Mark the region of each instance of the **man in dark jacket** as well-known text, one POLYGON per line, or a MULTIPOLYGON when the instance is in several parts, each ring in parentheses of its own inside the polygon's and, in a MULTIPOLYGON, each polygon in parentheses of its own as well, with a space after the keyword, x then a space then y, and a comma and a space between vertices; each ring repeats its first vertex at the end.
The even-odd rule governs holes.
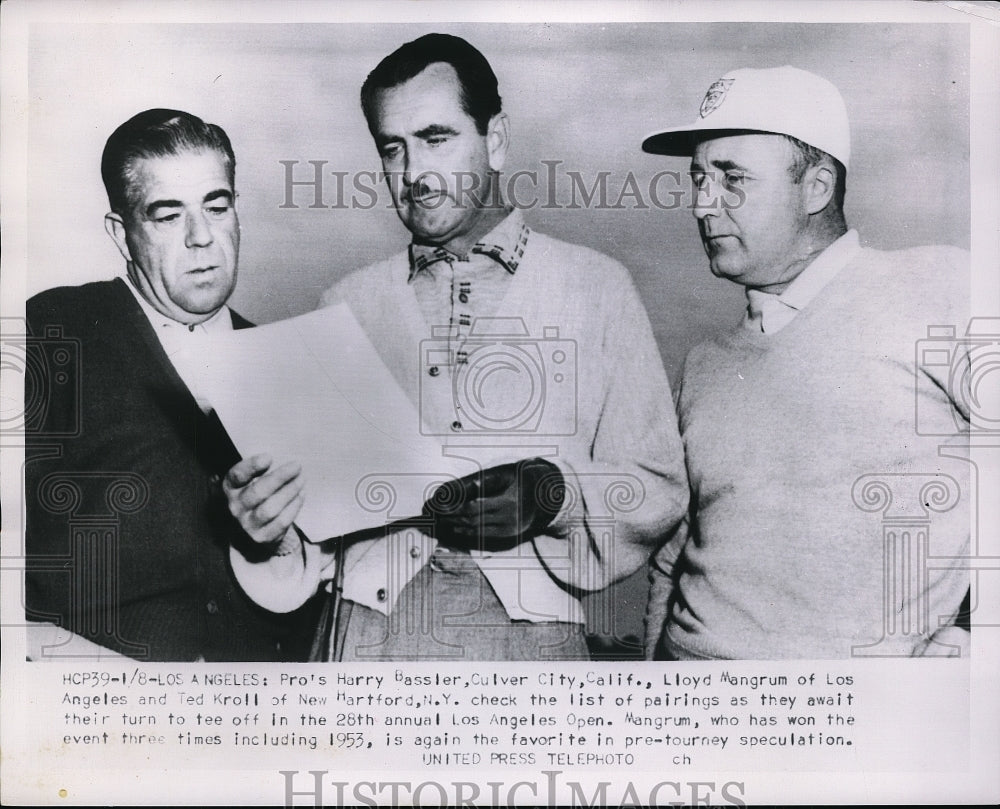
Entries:
POLYGON ((239 236, 234 184, 235 156, 224 130, 179 110, 152 109, 136 115, 111 134, 102 157, 102 174, 111 204, 105 227, 127 263, 127 278, 48 290, 27 301, 29 365, 39 370, 38 385, 26 384, 27 441, 25 479, 29 656, 64 658, 108 650, 144 660, 278 660, 299 658, 289 631, 303 615, 276 617, 253 604, 239 589, 228 566, 228 545, 241 538, 220 497, 218 478, 239 458, 206 401, 180 377, 169 356, 196 347, 206 334, 252 325, 225 305, 236 285, 239 236))

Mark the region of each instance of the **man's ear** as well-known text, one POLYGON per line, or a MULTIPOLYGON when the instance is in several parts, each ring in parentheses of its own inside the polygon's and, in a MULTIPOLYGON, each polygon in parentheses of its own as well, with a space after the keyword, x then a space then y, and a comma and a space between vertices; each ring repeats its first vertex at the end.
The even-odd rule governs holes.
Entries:
POLYGON ((822 212, 830 203, 834 197, 837 177, 835 168, 825 162, 807 169, 802 183, 805 196, 806 212, 811 215, 822 212))
POLYGON ((486 135, 489 164, 492 170, 498 171, 503 167, 509 143, 509 120, 505 112, 500 112, 493 116, 489 122, 486 135))
POLYGON ((126 238, 126 228, 122 217, 118 213, 110 212, 105 215, 105 229, 116 245, 123 258, 128 262, 132 261, 126 238))

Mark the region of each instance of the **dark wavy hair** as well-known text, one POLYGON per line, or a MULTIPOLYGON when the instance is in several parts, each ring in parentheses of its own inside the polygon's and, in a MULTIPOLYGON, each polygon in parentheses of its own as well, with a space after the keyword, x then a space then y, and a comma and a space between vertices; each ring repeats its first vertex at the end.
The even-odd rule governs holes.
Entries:
POLYGON ((155 108, 139 113, 118 127, 107 140, 102 156, 101 173, 112 211, 120 215, 126 214, 135 203, 134 192, 136 183, 135 166, 140 159, 173 156, 187 150, 214 150, 226 157, 226 170, 230 185, 234 185, 236 159, 229 138, 222 128, 214 124, 209 124, 189 113, 176 110, 155 108))
POLYGON ((375 107, 379 91, 395 87, 413 78, 433 63, 448 63, 456 72, 461 88, 461 104, 463 109, 475 122, 479 134, 486 134, 490 119, 502 110, 496 74, 482 53, 464 39, 452 35, 432 33, 407 43, 383 59, 367 77, 361 89, 361 104, 370 131, 375 134, 375 107))

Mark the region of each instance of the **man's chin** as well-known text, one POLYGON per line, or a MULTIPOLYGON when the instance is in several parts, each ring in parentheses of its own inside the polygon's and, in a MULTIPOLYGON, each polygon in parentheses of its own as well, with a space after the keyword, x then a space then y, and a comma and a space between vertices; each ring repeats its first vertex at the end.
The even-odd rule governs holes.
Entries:
POLYGON ((414 240, 420 243, 432 245, 437 245, 445 243, 449 240, 452 230, 443 223, 437 223, 415 222, 412 220, 403 222, 412 235, 414 240))
POLYGON ((231 288, 223 287, 219 289, 202 290, 192 293, 177 301, 175 303, 185 311, 193 315, 211 315, 220 309, 227 301, 231 294, 231 288))
POLYGON ((746 268, 739 262, 733 261, 730 256, 726 256, 716 251, 715 254, 710 256, 710 268, 713 275, 720 278, 724 278, 730 280, 736 280, 742 276, 746 268))

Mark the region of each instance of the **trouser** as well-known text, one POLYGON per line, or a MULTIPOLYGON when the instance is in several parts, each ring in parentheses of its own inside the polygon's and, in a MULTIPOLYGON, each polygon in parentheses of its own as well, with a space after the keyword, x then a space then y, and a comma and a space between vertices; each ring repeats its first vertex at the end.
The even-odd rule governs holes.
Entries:
POLYGON ((476 563, 468 554, 439 547, 430 560, 404 588, 389 616, 352 601, 342 600, 335 615, 331 603, 320 629, 321 642, 314 645, 314 659, 361 661, 447 660, 451 661, 570 660, 589 659, 583 626, 575 623, 551 622, 536 623, 511 619, 476 563), (328 635, 335 622, 335 633, 328 635))

